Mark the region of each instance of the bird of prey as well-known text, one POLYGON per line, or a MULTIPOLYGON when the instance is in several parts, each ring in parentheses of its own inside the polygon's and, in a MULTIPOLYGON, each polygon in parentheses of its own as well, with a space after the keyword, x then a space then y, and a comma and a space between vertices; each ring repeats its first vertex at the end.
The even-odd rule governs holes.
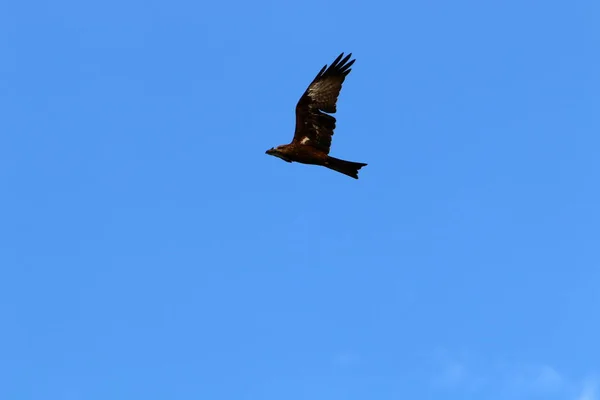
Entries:
POLYGON ((332 138, 336 124, 336 119, 329 114, 336 112, 336 102, 346 76, 350 73, 354 60, 349 61, 351 53, 342 59, 345 53, 341 53, 328 68, 326 64, 310 84, 296 105, 296 123, 294 136, 291 143, 274 147, 266 151, 266 154, 277 157, 287 162, 297 162, 305 164, 319 165, 336 171, 358 180, 358 170, 368 164, 342 160, 329 156, 332 138))

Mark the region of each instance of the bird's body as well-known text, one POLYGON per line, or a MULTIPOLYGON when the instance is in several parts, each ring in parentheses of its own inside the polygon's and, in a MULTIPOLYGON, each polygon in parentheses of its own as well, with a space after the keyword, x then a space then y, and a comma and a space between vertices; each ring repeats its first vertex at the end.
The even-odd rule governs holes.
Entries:
POLYGON ((328 157, 326 153, 314 149, 306 145, 294 143, 292 143, 275 147, 276 152, 274 156, 284 159, 284 161, 315 165, 319 165, 325 162, 328 157))
POLYGON ((313 80, 300 99, 296 107, 296 127, 294 137, 290 144, 277 146, 266 151, 267 154, 280 158, 284 161, 323 166, 352 177, 358 180, 358 170, 368 164, 346 161, 329 156, 332 138, 337 120, 328 113, 336 113, 336 103, 344 80, 355 60, 349 61, 351 54, 347 55, 342 61, 343 52, 336 59, 328 69, 326 64, 313 80))

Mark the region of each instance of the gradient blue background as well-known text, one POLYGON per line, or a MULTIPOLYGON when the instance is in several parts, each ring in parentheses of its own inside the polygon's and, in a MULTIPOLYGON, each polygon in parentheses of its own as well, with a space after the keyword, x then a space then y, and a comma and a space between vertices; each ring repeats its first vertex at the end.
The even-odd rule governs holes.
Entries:
POLYGON ((8 400, 253 399, 266 400, 533 399, 598 400, 600 364, 600 3, 596 1, 334 1, 272 2, 92 1, 5 1, 0 8, 0 266, 0 398, 8 400), (344 50, 358 58, 340 96, 332 155, 368 164, 357 181, 323 168, 285 163, 263 153, 269 148, 292 140, 295 104, 316 73, 344 50))

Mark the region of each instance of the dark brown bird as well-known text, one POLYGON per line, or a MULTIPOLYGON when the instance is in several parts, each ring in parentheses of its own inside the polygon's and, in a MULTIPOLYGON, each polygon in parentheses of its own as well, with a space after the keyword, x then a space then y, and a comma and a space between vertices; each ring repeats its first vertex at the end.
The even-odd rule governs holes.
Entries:
POLYGON ((342 59, 344 53, 341 53, 329 67, 325 65, 310 84, 296 105, 296 122, 294 138, 290 144, 277 146, 266 151, 266 154, 280 158, 287 162, 296 162, 323 166, 354 178, 358 180, 358 171, 367 164, 342 160, 329 156, 332 138, 336 124, 336 119, 328 113, 336 113, 336 102, 346 76, 350 73, 354 60, 349 61, 351 53, 342 59))

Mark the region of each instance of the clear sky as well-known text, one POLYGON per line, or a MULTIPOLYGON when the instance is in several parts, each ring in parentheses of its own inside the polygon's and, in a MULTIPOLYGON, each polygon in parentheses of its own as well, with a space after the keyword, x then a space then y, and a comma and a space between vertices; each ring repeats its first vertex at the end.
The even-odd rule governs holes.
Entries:
POLYGON ((152 399, 312 400, 495 399, 600 400, 600 2, 595 0, 551 1, 262 1, 4 1, 0 16, 0 398, 8 400, 111 400, 152 399), (294 134, 294 105, 317 72, 342 52, 352 52, 357 60, 341 92, 331 155, 368 164, 356 180, 320 167, 286 163, 264 153, 272 146, 288 143, 294 134))

